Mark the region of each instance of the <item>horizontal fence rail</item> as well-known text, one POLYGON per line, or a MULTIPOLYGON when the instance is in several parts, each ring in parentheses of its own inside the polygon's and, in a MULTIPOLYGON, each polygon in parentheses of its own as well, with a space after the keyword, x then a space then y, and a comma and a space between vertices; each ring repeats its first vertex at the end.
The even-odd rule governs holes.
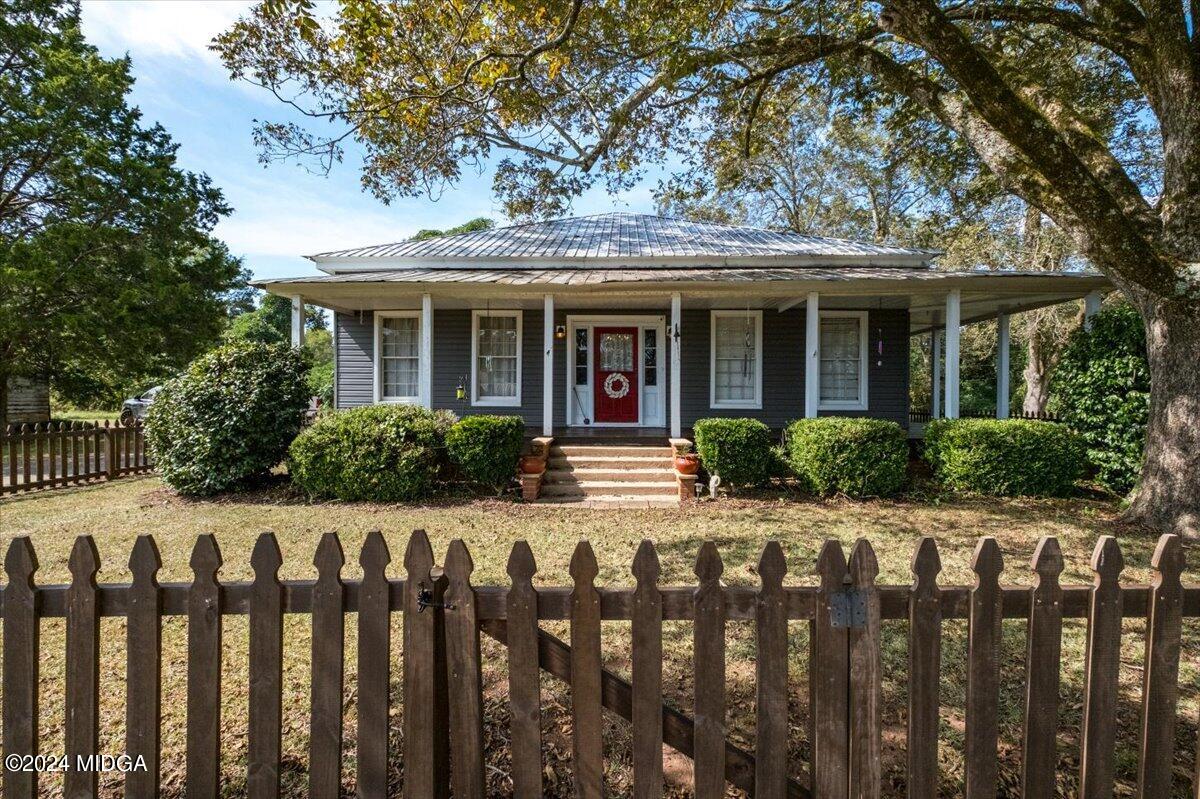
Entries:
MULTIPOLYGON (((1033 412, 1020 411, 1011 413, 1008 418, 1014 419, 1037 420, 1044 421, 1061 422, 1062 418, 1058 415, 1046 412, 1033 412)), ((909 414, 909 423, 928 423, 935 418, 930 410, 911 410, 909 414)), ((994 410, 990 411, 968 411, 960 414, 960 418, 968 418, 993 419, 997 418, 994 410)))
POLYGON ((140 420, 127 425, 117 423, 49 422, 9 426, 0 440, 0 494, 13 493, 74 485, 148 472, 152 468, 146 447, 144 426, 140 420))
MULTIPOLYGON (((275 798, 280 792, 284 614, 312 616, 311 705, 308 770, 310 796, 336 798, 342 789, 346 624, 357 624, 357 788, 360 796, 386 796, 389 789, 388 719, 393 705, 402 706, 404 797, 486 796, 481 633, 507 647, 511 785, 516 798, 543 796, 540 670, 570 685, 573 795, 597 798, 605 793, 601 708, 632 724, 634 796, 662 796, 664 743, 694 760, 696 797, 721 797, 729 784, 758 797, 877 797, 881 795, 881 623, 905 621, 908 631, 907 783, 910 797, 937 794, 942 625, 948 620, 968 620, 964 749, 966 797, 997 795, 1000 649, 1005 618, 1028 623, 1021 792, 1027 797, 1054 796, 1063 619, 1087 619, 1086 680, 1079 764, 1080 797, 1113 795, 1115 715, 1123 618, 1146 619, 1139 795, 1148 799, 1171 796, 1183 620, 1200 617, 1200 585, 1184 585, 1184 547, 1177 536, 1162 536, 1153 557, 1150 585, 1121 585, 1122 557, 1115 538, 1104 536, 1093 552, 1094 584, 1062 586, 1063 557, 1054 538, 1042 539, 1031 563, 1032 586, 1002 586, 1004 563, 995 539, 982 538, 973 558, 974 586, 939 586, 941 564, 933 538, 916 542, 910 585, 877 585, 879 568, 869 542, 859 539, 847 556, 838 542, 826 541, 815 564, 816 586, 784 586, 789 564, 779 543, 768 543, 758 564, 759 587, 725 585, 719 549, 705 543, 696 562, 697 585, 659 587, 660 566, 654 544, 643 542, 631 567, 634 587, 597 586, 598 564, 588 542, 580 543, 570 563, 570 586, 537 586, 534 553, 523 541, 514 546, 508 562, 509 585, 472 585, 473 561, 464 542, 455 540, 439 568, 425 532, 414 531, 400 565, 405 579, 388 579, 392 558, 380 531, 369 533, 359 557, 363 579, 342 579, 346 557, 336 534, 324 534, 315 551, 316 581, 280 581, 281 553, 272 533, 260 535, 251 558, 252 582, 220 581, 222 557, 214 536, 200 536, 191 554, 192 583, 157 583, 161 562, 153 537, 139 536, 129 562, 130 584, 97 584, 101 556, 90 536, 77 539, 69 560, 70 585, 37 585, 37 556, 29 538, 14 538, 5 557, 3 591, 3 743, 5 755, 38 755, 39 631, 43 618, 65 618, 67 645, 65 750, 70 757, 95 753, 99 726, 99 619, 126 616, 127 686, 126 753, 150 765, 126 777, 125 796, 157 796, 161 753, 162 618, 187 616, 187 796, 216 796, 220 785, 222 617, 249 615, 248 794, 275 798), (752 750, 730 741, 726 692, 726 628, 735 623, 755 626, 756 734, 752 750), (789 620, 809 623, 809 758, 801 770, 789 761, 788 695, 789 620), (691 714, 663 700, 663 621, 692 621, 696 694, 691 714), (632 643, 632 680, 625 680, 603 666, 601 621, 628 621, 632 643), (403 664, 391 664, 390 614, 403 614, 403 664), (569 621, 568 642, 540 628, 539 621, 569 621), (392 668, 399 668, 400 692, 390 692, 392 668)), ((36 796, 37 773, 5 769, 5 797, 36 796)), ((67 793, 95 795, 96 774, 67 774, 67 793)))

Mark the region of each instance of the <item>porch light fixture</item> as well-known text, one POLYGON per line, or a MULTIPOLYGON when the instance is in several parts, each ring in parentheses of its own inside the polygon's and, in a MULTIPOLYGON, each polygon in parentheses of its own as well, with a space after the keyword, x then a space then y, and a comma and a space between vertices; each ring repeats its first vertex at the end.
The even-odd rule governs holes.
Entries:
POLYGON ((465 380, 461 376, 455 390, 455 395, 457 400, 462 401, 466 399, 465 380))
POLYGON ((876 367, 883 367, 882 357, 884 352, 884 345, 881 328, 877 328, 877 342, 876 344, 877 356, 876 367))
POLYGON ((555 339, 565 339, 567 335, 566 325, 557 325, 554 331, 554 335, 555 339))

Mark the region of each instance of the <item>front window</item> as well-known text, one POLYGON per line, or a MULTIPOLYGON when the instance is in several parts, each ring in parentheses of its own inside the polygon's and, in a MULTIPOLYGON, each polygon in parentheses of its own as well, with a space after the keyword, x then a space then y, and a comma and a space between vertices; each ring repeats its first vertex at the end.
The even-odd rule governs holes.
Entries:
POLYGON ((521 365, 521 313, 517 311, 491 312, 474 312, 473 319, 473 403, 479 405, 520 405, 521 365))
POLYGON ((820 363, 820 408, 832 410, 865 410, 867 406, 866 386, 867 382, 866 367, 867 353, 866 314, 862 312, 822 312, 820 322, 819 359, 820 363))
POLYGON ((381 318, 379 328, 380 360, 380 399, 387 401, 417 401, 419 396, 420 320, 418 314, 399 316, 389 316, 381 318))
POLYGON ((762 366, 761 311, 713 311, 711 318, 712 349, 711 354, 711 407, 761 408, 761 370, 762 366))

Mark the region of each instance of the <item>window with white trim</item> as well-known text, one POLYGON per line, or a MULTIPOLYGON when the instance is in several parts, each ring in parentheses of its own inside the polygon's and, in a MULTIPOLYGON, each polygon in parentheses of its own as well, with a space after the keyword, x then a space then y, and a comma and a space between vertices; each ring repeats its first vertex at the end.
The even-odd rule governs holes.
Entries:
POLYGON ((711 311, 710 405, 714 408, 761 408, 762 336, 762 311, 711 311))
POLYGON ((520 311, 475 311, 473 315, 472 336, 472 403, 476 405, 520 405, 522 358, 521 348, 522 332, 522 315, 520 311))
POLYGON ((420 395, 420 355, 421 321, 419 312, 380 315, 377 326, 377 341, 379 356, 378 388, 380 401, 388 402, 418 402, 420 395))
POLYGON ((822 311, 820 315, 819 361, 820 365, 820 410, 866 410, 868 406, 867 391, 867 313, 859 311, 822 311))

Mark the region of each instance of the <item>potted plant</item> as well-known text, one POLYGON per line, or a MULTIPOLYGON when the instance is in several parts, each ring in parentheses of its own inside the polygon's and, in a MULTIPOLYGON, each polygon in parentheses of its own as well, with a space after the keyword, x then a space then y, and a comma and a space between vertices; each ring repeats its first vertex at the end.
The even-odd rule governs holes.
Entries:
POLYGON ((677 453, 674 460, 675 469, 679 473, 685 475, 695 475, 699 471, 700 465, 700 461, 697 453, 677 453))
POLYGON ((546 467, 546 460, 536 455, 524 455, 520 458, 519 465, 519 469, 521 474, 537 475, 543 473, 546 467))

